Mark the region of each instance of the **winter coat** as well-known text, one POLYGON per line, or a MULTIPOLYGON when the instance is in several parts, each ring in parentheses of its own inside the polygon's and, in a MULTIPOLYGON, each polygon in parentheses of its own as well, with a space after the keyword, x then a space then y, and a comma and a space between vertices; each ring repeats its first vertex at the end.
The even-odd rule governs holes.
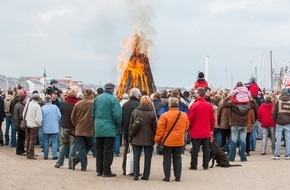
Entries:
MULTIPOLYGON (((158 116, 160 117, 161 115, 169 110, 169 106, 167 101, 165 104, 164 102, 162 107, 160 107, 160 108, 157 115, 158 116)), ((188 111, 188 106, 179 100, 179 111, 185 112, 187 115, 188 111)))
POLYGON ((157 117, 159 118, 161 116, 158 114, 160 109, 161 108, 163 107, 163 104, 161 100, 162 99, 157 99, 153 100, 154 109, 157 117))
POLYGON ((19 102, 14 106, 13 111, 14 111, 13 116, 13 120, 15 128, 18 129, 20 128, 21 121, 23 120, 23 112, 25 104, 21 102, 19 102))
POLYGON ((195 100, 195 101, 190 108, 189 112, 188 113, 188 118, 190 123, 189 127, 190 133, 190 137, 194 139, 205 138, 210 138, 215 125, 215 118, 213 106, 208 102, 206 101, 204 97, 200 97, 195 100))
POLYGON ((76 136, 89 137, 93 137, 94 135, 94 123, 92 115, 92 113, 93 99, 89 97, 85 96, 84 96, 82 100, 76 103, 74 107, 73 108, 71 115, 71 121, 72 123, 75 127, 75 134, 76 136))
POLYGON ((203 88, 208 87, 208 82, 204 79, 197 79, 194 85, 195 90, 196 89, 199 88, 203 88))
POLYGON ((229 96, 233 98, 235 97, 236 100, 240 103, 245 103, 250 102, 251 95, 247 88, 243 86, 239 87, 237 87, 229 93, 229 96))
POLYGON ((229 98, 225 98, 223 102, 221 107, 224 108, 230 108, 231 112, 230 110, 229 124, 232 126, 235 126, 246 127, 248 122, 248 114, 250 109, 257 109, 257 105, 255 101, 253 99, 249 104, 243 105, 238 105, 235 103, 231 101, 229 101, 229 98))
POLYGON ((154 138, 156 131, 157 126, 157 122, 155 114, 153 109, 151 105, 146 105, 148 106, 143 105, 139 105, 132 113, 131 117, 130 118, 130 122, 129 131, 133 130, 132 129, 132 126, 137 117, 142 118, 143 121, 141 126, 134 136, 131 137, 131 141, 132 145, 139 146, 153 146, 154 144, 154 138))
POLYGON ((229 120, 230 115, 231 111, 231 109, 229 108, 223 108, 222 106, 222 102, 225 100, 222 100, 219 104, 217 114, 217 125, 222 129, 230 129, 229 120))
POLYGON ((261 104, 258 111, 258 118, 261 123, 261 126, 264 127, 275 127, 276 125, 272 118, 272 112, 274 104, 271 102, 265 102, 261 104))
POLYGON ((272 113, 272 117, 274 122, 279 125, 286 125, 290 124, 290 97, 287 95, 281 95, 278 100, 275 104, 272 113))
POLYGON ((129 132, 130 118, 133 111, 136 107, 140 105, 139 99, 133 96, 131 96, 129 101, 125 103, 122 107, 122 127, 124 138, 124 140, 128 142, 129 140, 129 132))
POLYGON ((61 120, 60 125, 64 128, 71 129, 75 129, 75 126, 72 124, 71 119, 71 114, 75 104, 77 101, 76 97, 75 100, 76 101, 70 101, 70 99, 65 98, 67 99, 63 101, 61 109, 60 109, 62 117, 61 120))
POLYGON ((178 116, 178 115, 180 111, 180 116, 174 127, 164 143, 165 146, 170 147, 179 147, 184 146, 184 136, 187 129, 188 129, 189 123, 186 113, 182 112, 176 107, 171 107, 166 113, 162 114, 158 122, 156 134, 154 139, 156 143, 161 143, 168 133, 170 129, 176 120, 178 116))
POLYGON ((51 103, 46 103, 42 108, 41 106, 43 119, 42 122, 42 132, 45 134, 52 134, 59 133, 59 123, 61 116, 61 114, 59 108, 51 103))
POLYGON ((33 128, 40 127, 42 123, 42 111, 40 106, 38 102, 39 101, 32 100, 27 104, 25 106, 23 112, 23 119, 26 112, 26 119, 25 117, 26 123, 28 128, 33 128), (27 110, 27 113, 26 111, 27 110))
MULTIPOLYGON (((104 93, 96 97, 93 104, 92 115, 93 115, 95 131, 95 136, 98 137, 116 137, 116 132, 117 128, 121 126, 122 118, 122 109, 119 102, 109 91, 105 91, 104 93)), ((126 105, 124 104, 123 108, 126 105)))
POLYGON ((255 97, 258 96, 259 90, 259 86, 254 82, 249 82, 251 83, 246 83, 245 85, 248 89, 249 90, 251 95, 255 97))

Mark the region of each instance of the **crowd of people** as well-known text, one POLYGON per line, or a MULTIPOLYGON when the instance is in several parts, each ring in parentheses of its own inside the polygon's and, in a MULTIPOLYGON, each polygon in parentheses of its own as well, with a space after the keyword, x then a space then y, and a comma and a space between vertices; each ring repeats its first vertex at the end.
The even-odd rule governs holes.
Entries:
POLYGON ((68 157, 68 168, 74 170, 80 162, 81 171, 86 171, 88 163, 87 155, 90 151, 96 159, 96 168, 97 176, 108 177, 117 177, 111 170, 114 157, 120 156, 120 146, 124 146, 122 167, 124 175, 131 174, 134 180, 139 180, 140 174, 142 180, 149 180, 152 157, 162 144, 164 177, 162 181, 169 182, 171 175, 171 163, 173 163, 173 173, 176 181, 181 181, 182 165, 182 156, 188 143, 192 145, 190 150, 191 158, 189 165, 189 170, 198 170, 198 154, 202 146, 202 168, 207 171, 210 158, 210 143, 216 143, 227 155, 229 161, 235 162, 237 148, 241 162, 245 162, 251 151, 256 149, 257 128, 261 128, 262 134, 262 140, 261 155, 267 155, 267 138, 271 138, 271 147, 272 159, 280 160, 281 141, 285 140, 285 159, 290 160, 290 98, 288 89, 282 89, 280 93, 266 92, 260 89, 252 76, 249 83, 238 82, 233 90, 213 91, 208 87, 208 83, 204 78, 204 74, 200 72, 192 90, 181 92, 178 88, 170 91, 165 90, 149 95, 137 88, 133 88, 119 99, 114 96, 115 85, 111 83, 104 84, 104 89, 99 88, 96 93, 91 89, 84 89, 81 94, 72 89, 68 89, 63 93, 58 89, 56 80, 51 79, 51 86, 46 89, 44 97, 35 91, 29 99, 25 90, 21 87, 10 89, 6 92, 0 92, 0 125, 6 119, 5 134, 0 129, 0 146, 8 145, 16 149, 15 153, 28 159, 35 159, 34 146, 38 143, 43 150, 43 159, 49 159, 50 145, 52 149, 52 159, 56 161, 54 168, 63 167, 65 158, 68 157), (133 151, 133 169, 128 172, 128 165, 127 154, 133 151), (144 153, 144 163, 143 172, 140 172, 140 160, 142 152, 144 153), (24 120, 27 127, 22 128, 24 120))

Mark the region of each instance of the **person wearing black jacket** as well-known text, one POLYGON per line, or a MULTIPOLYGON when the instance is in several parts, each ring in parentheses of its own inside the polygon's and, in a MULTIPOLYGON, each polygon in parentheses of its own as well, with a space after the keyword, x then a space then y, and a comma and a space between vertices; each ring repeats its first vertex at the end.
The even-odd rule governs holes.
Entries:
POLYGON ((129 101, 124 104, 122 108, 122 126, 124 137, 125 147, 123 157, 123 162, 122 167, 123 171, 123 175, 126 175, 126 165, 127 155, 129 144, 129 130, 130 118, 133 111, 140 103, 139 100, 140 95, 141 97, 141 93, 139 89, 137 88, 132 88, 130 91, 130 97, 129 101))
POLYGON ((5 117, 4 104, 4 99, 1 94, 1 91, 0 94, 0 146, 3 146, 4 145, 3 140, 2 124, 2 121, 3 123, 5 117))
POLYGON ((19 99, 18 103, 14 106, 14 111, 13 118, 15 126, 17 130, 18 138, 17 136, 16 153, 18 155, 23 155, 26 151, 24 150, 25 136, 25 130, 20 129, 20 125, 22 120, 23 120, 23 113, 24 107, 26 103, 27 97, 26 99, 26 95, 22 94, 19 94, 19 99))

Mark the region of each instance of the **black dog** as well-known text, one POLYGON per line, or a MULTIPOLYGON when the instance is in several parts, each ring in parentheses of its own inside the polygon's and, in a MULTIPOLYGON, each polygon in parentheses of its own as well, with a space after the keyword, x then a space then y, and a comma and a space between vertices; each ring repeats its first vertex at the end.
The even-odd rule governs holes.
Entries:
POLYGON ((210 158, 209 163, 211 159, 212 161, 212 166, 211 164, 210 168, 214 168, 213 167, 216 160, 217 164, 216 166, 225 167, 242 166, 237 164, 236 165, 232 165, 230 164, 226 154, 224 152, 215 142, 211 142, 210 145, 210 158))

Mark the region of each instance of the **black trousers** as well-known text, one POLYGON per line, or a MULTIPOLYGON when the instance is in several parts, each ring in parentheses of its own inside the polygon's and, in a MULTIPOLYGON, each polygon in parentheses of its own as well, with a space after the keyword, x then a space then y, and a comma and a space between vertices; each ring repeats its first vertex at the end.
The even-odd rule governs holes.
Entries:
POLYGON ((143 176, 145 179, 149 179, 151 166, 151 160, 153 152, 153 146, 137 146, 133 145, 134 159, 134 177, 137 178, 139 177, 140 169, 140 159, 142 150, 144 147, 144 156, 145 154, 144 160, 145 158, 144 165, 143 176))
POLYGON ((17 139, 16 150, 16 154, 21 154, 25 152, 24 148, 25 140, 26 136, 25 138, 25 130, 21 130, 20 128, 18 129, 17 130, 18 137, 17 139))
POLYGON ((251 133, 247 133, 246 138, 246 153, 249 153, 250 151, 250 139, 251 133))
POLYGON ((191 160, 191 168, 197 169, 198 159, 198 152, 200 148, 200 145, 202 145, 203 157, 203 168, 207 169, 208 168, 208 164, 210 157, 210 152, 209 148, 210 138, 203 138, 199 139, 192 139, 192 143, 191 160))
POLYGON ((177 177, 181 177, 182 163, 181 153, 183 146, 179 147, 166 147, 165 145, 164 149, 163 160, 163 168, 165 177, 168 177, 169 179, 171 172, 170 173, 171 167, 171 159, 173 162, 173 166, 174 176, 177 177))
POLYGON ((221 129, 222 141, 222 146, 220 146, 224 149, 222 150, 229 152, 228 147, 229 146, 225 147, 226 144, 230 139, 231 130, 229 129, 221 129), (225 149, 227 150, 224 150, 225 149))
POLYGON ((96 140, 96 160, 97 172, 99 172, 106 175, 110 175, 112 173, 111 170, 111 165, 113 161, 114 155, 114 146, 115 138, 113 137, 97 137, 96 140))
POLYGON ((123 157, 123 161, 122 165, 123 173, 126 173, 126 164, 127 156, 129 145, 129 141, 124 140, 124 150, 123 157))

